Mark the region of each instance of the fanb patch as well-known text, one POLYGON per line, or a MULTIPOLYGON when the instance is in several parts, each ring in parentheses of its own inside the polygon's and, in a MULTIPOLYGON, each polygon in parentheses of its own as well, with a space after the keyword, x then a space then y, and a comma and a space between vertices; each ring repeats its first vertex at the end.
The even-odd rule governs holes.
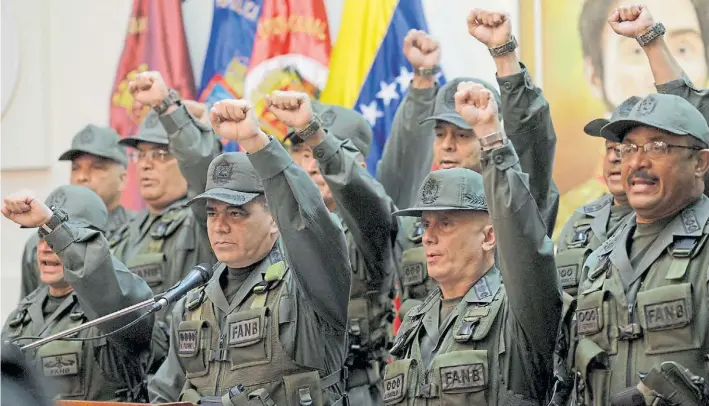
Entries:
POLYGON ((402 399, 404 395, 404 374, 401 374, 384 380, 384 388, 383 401, 385 402, 396 401, 402 399))
POLYGON ((440 371, 441 389, 444 391, 452 391, 484 387, 486 383, 485 374, 485 369, 483 363, 475 363, 441 368, 440 371))
POLYGON ((229 336, 228 341, 229 345, 237 345, 249 343, 257 341, 261 338, 261 317, 256 317, 245 320, 229 323, 229 336))
POLYGON ((685 326, 690 323, 690 314, 691 310, 687 308, 687 304, 685 298, 657 303, 652 303, 645 305, 643 309, 648 331, 656 331, 675 328, 685 326))
POLYGON ((407 264, 403 266, 403 270, 402 283, 405 286, 418 285, 422 283, 425 279, 424 268, 424 263, 413 263, 411 264, 407 264))
POLYGON ((332 126, 334 123, 337 115, 336 114, 332 109, 328 109, 321 114, 319 116, 324 126, 328 128, 332 126))
POLYGON ((225 161, 222 161, 214 167, 214 170, 212 175, 212 179, 215 184, 219 185, 223 185, 229 182, 232 176, 233 169, 233 165, 225 161))
POLYGON ((638 108, 638 115, 641 116, 645 116, 650 114, 653 112, 656 105, 656 101, 653 96, 648 96, 643 100, 638 108))
POLYGON ((424 185, 422 189, 421 196, 423 203, 429 205, 433 203, 438 199, 440 186, 438 181, 432 178, 429 178, 424 185))
POLYGON ((77 375, 79 373, 78 358, 78 354, 74 353, 67 354, 64 354, 52 356, 44 357, 41 360, 43 373, 45 376, 52 377, 73 375, 77 375))
POLYGON ((154 263, 148 264, 135 266, 130 268, 131 272, 132 272, 140 277, 150 286, 154 286, 159 284, 163 282, 162 267, 162 263, 154 263))
POLYGON ((197 330, 195 329, 191 329, 187 330, 178 330, 178 355, 193 355, 197 353, 198 349, 197 345, 198 341, 197 330))
POLYGON ((576 313, 578 332, 580 334, 593 334, 599 332, 601 329, 599 314, 599 307, 594 307, 592 308, 577 310, 576 313))
POLYGON ((578 265, 569 265, 567 266, 558 266, 557 271, 561 280, 562 286, 564 289, 577 286, 578 284, 578 265))

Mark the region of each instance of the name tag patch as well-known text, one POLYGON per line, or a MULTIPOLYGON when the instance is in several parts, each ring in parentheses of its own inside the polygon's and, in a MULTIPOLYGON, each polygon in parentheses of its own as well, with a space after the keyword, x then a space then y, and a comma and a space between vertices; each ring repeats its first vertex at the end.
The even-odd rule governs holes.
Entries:
POLYGON ((152 286, 155 284, 159 284, 163 281, 162 270, 162 264, 147 264, 145 265, 135 266, 131 268, 131 271, 142 278, 147 283, 152 286))
POLYGON ((402 284, 405 286, 418 285, 422 283, 425 279, 424 272, 424 263, 413 263, 411 264, 404 264, 403 269, 402 284))
POLYGON ((443 391, 459 390, 485 387, 486 381, 484 364, 480 363, 475 363, 441 368, 440 371, 441 387, 443 391))
POLYGON ((79 373, 78 358, 78 354, 74 353, 66 354, 44 357, 41 358, 43 374, 49 377, 76 375, 79 373))
POLYGON ((690 321, 690 317, 689 310, 685 299, 678 299, 669 301, 648 304, 644 306, 644 313, 648 331, 669 329, 687 325, 690 321))
POLYGON ((403 398, 404 392, 404 374, 401 374, 384 380, 384 389, 383 400, 386 402, 396 400, 403 398))
POLYGON ((599 315, 599 310, 598 306, 593 308, 578 310, 576 312, 578 331, 581 334, 590 334, 595 333, 601 330, 599 315))
POLYGON ((566 266, 562 266, 556 267, 563 287, 564 288, 574 287, 578 285, 578 265, 570 265, 566 266))
POLYGON ((257 341, 261 338, 261 317, 256 317, 236 322, 234 322, 229 324, 229 339, 228 341, 229 345, 237 345, 257 341))
POLYGON ((198 347, 198 338, 196 329, 189 330, 178 330, 178 355, 193 355, 197 353, 198 347))

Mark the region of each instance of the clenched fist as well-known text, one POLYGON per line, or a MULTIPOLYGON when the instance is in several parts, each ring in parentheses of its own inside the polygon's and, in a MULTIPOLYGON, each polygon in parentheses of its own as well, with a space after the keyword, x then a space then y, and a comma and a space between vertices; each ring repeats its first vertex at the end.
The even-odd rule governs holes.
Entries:
POLYGON ((647 7, 643 5, 633 5, 629 6, 622 6, 613 11, 608 20, 609 25, 617 34, 632 38, 636 38, 648 31, 655 23, 647 7))
POLYGON ((483 137, 495 132, 499 125, 498 116, 498 106, 492 93, 482 85, 474 82, 462 82, 458 84, 457 91, 455 95, 455 104, 456 112, 471 126, 478 137, 483 137))
POLYGON ((290 91, 275 91, 266 97, 266 107, 282 122, 287 126, 299 131, 307 127, 313 118, 313 112, 309 96, 305 93, 290 91))
POLYGON ((511 38, 512 33, 512 29, 509 15, 503 12, 489 11, 478 9, 472 9, 467 18, 468 33, 484 44, 489 48, 493 48, 501 46, 508 42, 511 38))
POLYGON ((214 104, 210 112, 210 121, 215 133, 226 139, 241 143, 256 138, 262 134, 253 106, 249 101, 243 100, 223 100, 214 104))
POLYGON ((129 90, 135 101, 140 104, 145 106, 154 107, 161 103, 168 96, 168 88, 160 73, 156 71, 148 71, 136 75, 134 79, 129 82, 129 90))
POLYGON ((37 227, 48 222, 53 213, 44 203, 35 198, 31 192, 26 191, 22 191, 11 195, 4 198, 4 203, 2 209, 2 214, 12 221, 22 226, 29 227, 37 227))
POLYGON ((414 68, 420 68, 429 69, 439 65, 441 56, 440 44, 425 32, 420 30, 412 29, 407 34, 404 40, 403 51, 404 55, 414 68))

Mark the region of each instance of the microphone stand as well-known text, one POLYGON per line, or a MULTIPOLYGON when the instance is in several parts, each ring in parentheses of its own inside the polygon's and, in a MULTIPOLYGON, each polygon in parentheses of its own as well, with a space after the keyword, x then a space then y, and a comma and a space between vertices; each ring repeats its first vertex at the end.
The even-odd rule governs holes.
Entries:
POLYGON ((20 348, 23 351, 35 348, 58 339, 66 337, 75 333, 97 325, 102 323, 125 315, 134 311, 153 306, 156 302, 156 298, 152 298, 101 317, 64 331, 60 332, 39 340, 35 341, 20 348))

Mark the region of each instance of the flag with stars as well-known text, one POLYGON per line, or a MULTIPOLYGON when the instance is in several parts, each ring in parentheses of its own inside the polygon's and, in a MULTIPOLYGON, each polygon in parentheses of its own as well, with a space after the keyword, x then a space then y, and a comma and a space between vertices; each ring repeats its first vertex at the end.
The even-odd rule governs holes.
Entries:
MULTIPOLYGON (((370 153, 367 159, 367 169, 374 175, 388 136, 391 130, 395 113, 404 96, 413 77, 412 67, 403 54, 403 40, 410 29, 428 31, 421 0, 346 0, 343 14, 349 17, 343 20, 331 58, 330 78, 321 98, 324 103, 337 104, 352 108, 361 113, 373 128, 374 137, 370 153)), ((445 80, 439 73, 439 84, 443 84, 445 80)))

